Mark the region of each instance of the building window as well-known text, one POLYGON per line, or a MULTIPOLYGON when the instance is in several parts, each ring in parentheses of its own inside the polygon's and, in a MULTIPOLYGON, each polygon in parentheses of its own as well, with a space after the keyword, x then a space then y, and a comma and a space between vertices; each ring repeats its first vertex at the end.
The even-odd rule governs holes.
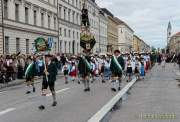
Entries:
POLYGON ((81 1, 79 1, 79 9, 81 9, 81 1))
POLYGON ((55 52, 57 52, 57 43, 55 41, 54 44, 55 52))
POLYGON ((72 4, 74 7, 74 0, 72 0, 72 4))
POLYGON ((15 4, 15 20, 18 21, 19 21, 19 4, 15 4))
POLYGON ((79 14, 77 12, 76 17, 76 24, 78 24, 78 20, 79 14))
POLYGON ((53 0, 53 4, 54 6, 56 2, 54 1, 56 0, 53 0))
POLYGON ((62 28, 59 28, 59 33, 61 37, 62 35, 62 28))
POLYGON ((48 17, 48 28, 50 28, 51 18, 49 14, 48 17))
POLYGON ((78 7, 78 0, 76 0, 76 7, 78 7))
POLYGON ((71 10, 69 8, 68 15, 68 21, 70 21, 70 16, 71 10))
POLYGON ((62 52, 62 40, 60 40, 60 52, 62 52))
POLYGON ((64 42, 65 46, 64 44, 65 48, 65 52, 66 54, 66 50, 67 42, 66 41, 64 42))
POLYGON ((75 23, 75 12, 73 10, 72 20, 73 18, 73 23, 75 23))
POLYGON ((79 53, 79 43, 77 43, 77 53, 79 53))
POLYGON ((69 53, 71 53, 71 42, 69 42, 69 53))
POLYGON ((71 36, 71 30, 69 30, 69 39, 71 36))
POLYGON ((54 29, 56 29, 57 24, 56 23, 57 19, 56 21, 56 17, 54 17, 54 29))
POLYGON ((44 27, 44 13, 41 13, 41 26, 44 27))
POLYGON ((16 52, 17 54, 20 50, 20 38, 16 38, 16 52))
POLYGON ((59 17, 62 18, 61 14, 62 10, 61 12, 62 8, 60 5, 59 10, 59 17))
POLYGON ((79 39, 79 33, 77 31, 77 39, 79 39))
POLYGON ((29 10, 26 6, 25 9, 25 23, 29 23, 29 10))
POLYGON ((9 54, 9 37, 7 36, 5 36, 5 53, 8 54, 9 54))
POLYGON ((29 54, 29 39, 26 39, 26 54, 29 54))
POLYGON ((64 29, 64 37, 66 37, 66 29, 64 29))
POLYGON ((37 25, 37 12, 38 11, 34 10, 34 25, 37 25))
POLYGON ((73 30, 73 40, 75 37, 75 32, 73 30))
POLYGON ((66 8, 64 8, 64 20, 66 20, 66 8))
POLYGON ((4 18, 6 18, 7 20, 8 16, 8 0, 4 0, 4 18))

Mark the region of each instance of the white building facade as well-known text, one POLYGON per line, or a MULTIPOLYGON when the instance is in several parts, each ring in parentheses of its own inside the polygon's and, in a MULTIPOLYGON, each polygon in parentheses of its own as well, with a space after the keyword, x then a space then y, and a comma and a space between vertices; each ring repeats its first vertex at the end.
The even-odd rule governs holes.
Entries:
POLYGON ((70 54, 76 54, 80 53, 80 31, 81 19, 80 21, 81 15, 82 1, 80 0, 58 0, 58 9, 59 27, 59 51, 63 53, 70 54))
POLYGON ((102 11, 100 11, 99 16, 99 43, 100 53, 106 53, 107 52, 107 48, 108 42, 107 37, 108 19, 106 14, 102 11))
POLYGON ((3 9, 1 5, 3 4, 1 2, 3 1, 0 1, 0 54, 3 54, 4 50, 4 42, 3 44, 4 39, 2 38, 4 38, 3 33, 3 16, 2 11, 3 9))
MULTIPOLYGON (((2 0, 3 14, 2 24, 0 20, 0 53, 8 54, 12 54, 16 53, 20 51, 24 54, 30 54, 33 52, 34 40, 39 37, 43 37, 48 40, 49 38, 53 39, 53 46, 52 53, 58 53, 77 54, 81 52, 80 44, 81 20, 81 11, 84 0, 2 0)), ((89 12, 90 30, 94 36, 96 40, 96 44, 92 52, 101 53, 106 51, 107 39, 107 22, 104 16, 99 14, 100 9, 94 0, 86 0, 86 6, 89 12)), ((0 9, 0 13, 2 13, 1 8, 0 9)))
POLYGON ((118 46, 120 51, 123 52, 128 52, 132 51, 132 46, 134 31, 124 22, 117 18, 115 19, 119 22, 118 29, 118 46))
POLYGON ((52 51, 53 53, 58 52, 58 33, 57 4, 57 0, 3 0, 3 15, 4 35, 4 53, 7 54, 11 54, 16 53, 20 51, 24 54, 29 54, 32 52, 34 40, 39 37, 44 37, 45 39, 52 38, 54 43, 54 45, 52 51))

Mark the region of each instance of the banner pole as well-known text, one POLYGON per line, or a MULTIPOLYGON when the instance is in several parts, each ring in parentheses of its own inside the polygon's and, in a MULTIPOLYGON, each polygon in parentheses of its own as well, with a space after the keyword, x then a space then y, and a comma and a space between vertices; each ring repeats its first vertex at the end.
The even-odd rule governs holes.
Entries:
POLYGON ((47 83, 48 81, 48 77, 46 71, 47 73, 47 69, 45 59, 45 55, 43 55, 44 64, 44 68, 46 72, 45 72, 47 83))

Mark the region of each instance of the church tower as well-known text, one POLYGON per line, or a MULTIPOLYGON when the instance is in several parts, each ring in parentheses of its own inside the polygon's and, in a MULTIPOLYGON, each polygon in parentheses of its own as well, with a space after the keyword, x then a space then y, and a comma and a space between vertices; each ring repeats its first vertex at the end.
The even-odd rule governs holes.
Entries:
POLYGON ((169 20, 167 31, 167 45, 169 43, 171 36, 172 32, 171 34, 172 30, 171 22, 169 20))

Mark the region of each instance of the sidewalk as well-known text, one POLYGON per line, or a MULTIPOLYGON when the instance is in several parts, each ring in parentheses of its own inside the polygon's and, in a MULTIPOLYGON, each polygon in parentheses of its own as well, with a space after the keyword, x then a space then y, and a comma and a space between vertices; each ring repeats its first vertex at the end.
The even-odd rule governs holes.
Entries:
POLYGON ((121 107, 118 111, 114 112, 110 121, 111 122, 147 122, 145 121, 152 122, 180 122, 180 111, 178 105, 179 107, 180 98, 179 96, 180 90, 175 79, 176 79, 176 75, 177 69, 172 66, 174 65, 170 64, 166 64, 166 68, 164 69, 163 70, 161 66, 156 65, 153 69, 151 73, 146 77, 144 81, 140 81, 136 84, 135 85, 131 91, 131 95, 128 96, 127 100, 123 102, 121 107))

